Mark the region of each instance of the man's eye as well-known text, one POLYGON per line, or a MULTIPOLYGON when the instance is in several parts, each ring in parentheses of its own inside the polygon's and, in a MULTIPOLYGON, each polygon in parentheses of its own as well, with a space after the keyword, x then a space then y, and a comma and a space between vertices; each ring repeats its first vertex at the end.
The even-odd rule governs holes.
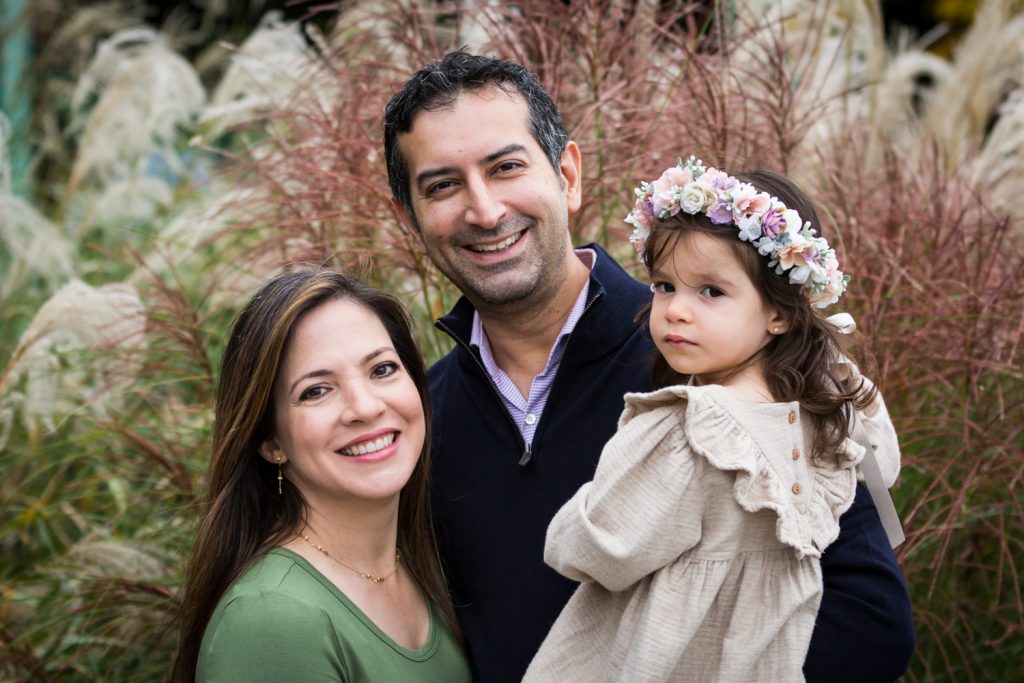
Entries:
POLYGON ((432 196, 445 191, 455 185, 454 181, 444 180, 433 184, 428 187, 426 193, 427 196, 432 196))
POLYGON ((651 283, 650 288, 653 294, 668 294, 675 291, 674 287, 670 283, 658 281, 651 283))
POLYGON ((522 164, 517 161, 504 161, 495 167, 495 171, 500 173, 501 172, 508 172, 516 170, 521 168, 522 164))

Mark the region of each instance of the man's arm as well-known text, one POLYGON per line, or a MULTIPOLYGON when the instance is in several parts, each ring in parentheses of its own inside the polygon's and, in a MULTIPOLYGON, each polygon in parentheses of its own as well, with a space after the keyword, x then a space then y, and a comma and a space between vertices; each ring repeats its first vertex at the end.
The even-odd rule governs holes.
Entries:
POLYGON ((850 683, 890 682, 905 673, 915 646, 915 637, 907 586, 866 488, 858 484, 855 502, 841 519, 839 538, 822 554, 822 565, 825 590, 804 668, 807 682, 850 683))

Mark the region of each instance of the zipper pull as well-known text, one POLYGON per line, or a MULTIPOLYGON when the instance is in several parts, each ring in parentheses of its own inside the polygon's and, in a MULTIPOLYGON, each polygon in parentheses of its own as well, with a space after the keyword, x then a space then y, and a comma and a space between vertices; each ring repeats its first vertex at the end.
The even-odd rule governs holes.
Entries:
POLYGON ((532 443, 525 443, 525 449, 519 461, 517 465, 524 466, 529 463, 532 455, 532 443))

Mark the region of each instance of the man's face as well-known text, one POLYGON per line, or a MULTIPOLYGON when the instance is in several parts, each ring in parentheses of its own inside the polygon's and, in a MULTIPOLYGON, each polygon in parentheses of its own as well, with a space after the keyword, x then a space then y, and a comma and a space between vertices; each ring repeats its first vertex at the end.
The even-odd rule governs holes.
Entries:
POLYGON ((450 108, 417 113, 409 133, 399 136, 398 143, 409 170, 412 206, 429 258, 479 308, 523 308, 550 299, 564 280, 572 253, 567 217, 580 206, 579 179, 580 164, 578 148, 570 141, 556 173, 544 153, 529 131, 529 112, 524 99, 495 88, 462 94, 450 108))

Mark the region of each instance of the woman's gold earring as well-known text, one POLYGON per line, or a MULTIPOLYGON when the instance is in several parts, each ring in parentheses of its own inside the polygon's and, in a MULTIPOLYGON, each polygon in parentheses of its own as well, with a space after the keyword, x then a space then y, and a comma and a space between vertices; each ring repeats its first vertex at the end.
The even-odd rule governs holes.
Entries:
POLYGON ((278 493, 280 496, 282 493, 282 484, 283 480, 282 467, 282 461, 280 456, 277 456, 276 461, 278 465, 277 483, 278 493))

